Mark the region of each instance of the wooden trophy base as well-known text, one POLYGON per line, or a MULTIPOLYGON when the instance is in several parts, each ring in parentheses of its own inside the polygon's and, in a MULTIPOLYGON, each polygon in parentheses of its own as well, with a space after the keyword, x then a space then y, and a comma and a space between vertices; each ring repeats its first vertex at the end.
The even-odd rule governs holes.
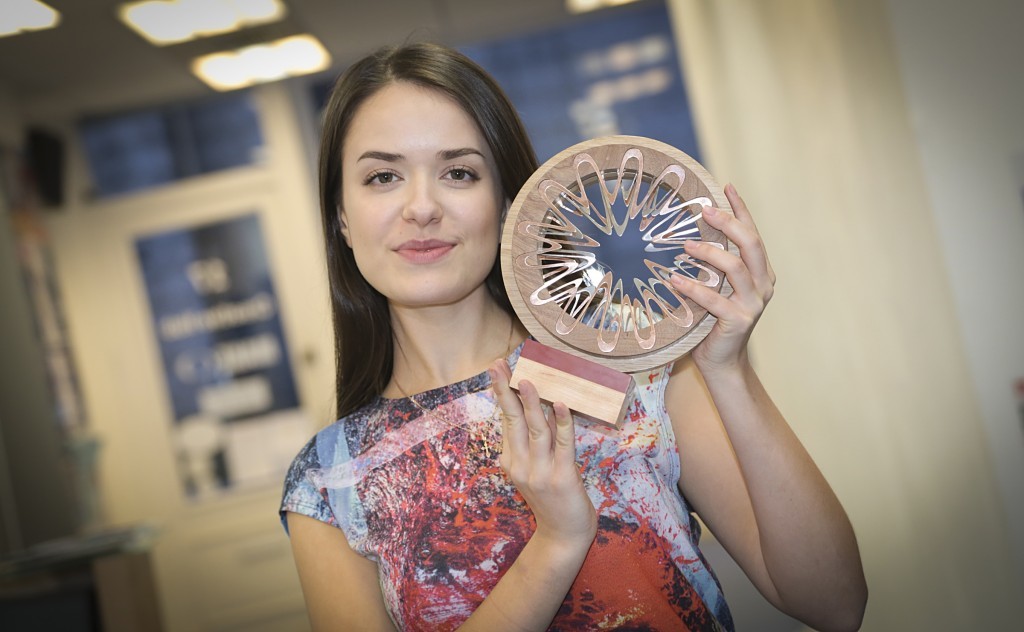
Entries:
POLYGON ((619 428, 632 398, 635 385, 633 378, 629 375, 528 339, 525 343, 510 382, 511 387, 518 390, 520 381, 526 379, 537 388, 540 398, 548 402, 562 402, 574 413, 614 428, 619 428))

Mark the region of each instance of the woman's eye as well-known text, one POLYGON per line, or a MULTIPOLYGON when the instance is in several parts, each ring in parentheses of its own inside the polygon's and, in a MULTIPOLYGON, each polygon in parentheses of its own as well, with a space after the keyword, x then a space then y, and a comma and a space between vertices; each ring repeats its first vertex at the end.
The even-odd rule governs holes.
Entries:
POLYGON ((448 170, 448 177, 456 181, 467 181, 476 179, 475 174, 468 169, 456 167, 448 170))
POLYGON ((366 181, 367 184, 389 184, 394 182, 395 176, 394 172, 384 171, 374 173, 369 176, 366 181))

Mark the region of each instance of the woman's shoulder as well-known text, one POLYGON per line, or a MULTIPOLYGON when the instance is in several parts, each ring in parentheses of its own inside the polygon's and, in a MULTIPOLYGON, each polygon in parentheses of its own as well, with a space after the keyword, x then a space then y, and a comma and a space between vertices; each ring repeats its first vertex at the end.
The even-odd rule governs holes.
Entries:
POLYGON ((356 497, 350 493, 352 485, 358 482, 359 462, 357 447, 367 417, 371 415, 376 402, 341 418, 320 430, 301 448, 291 464, 285 476, 280 513, 283 523, 287 530, 286 512, 299 513, 344 529, 350 539, 358 539, 360 531, 356 527, 353 508, 357 503, 356 497))
POLYGON ((305 478, 311 473, 334 467, 351 460, 359 451, 358 446, 363 444, 367 426, 367 419, 372 418, 374 410, 379 410, 381 405, 380 398, 376 398, 373 402, 340 418, 317 431, 303 446, 293 460, 286 477, 286 482, 305 478))

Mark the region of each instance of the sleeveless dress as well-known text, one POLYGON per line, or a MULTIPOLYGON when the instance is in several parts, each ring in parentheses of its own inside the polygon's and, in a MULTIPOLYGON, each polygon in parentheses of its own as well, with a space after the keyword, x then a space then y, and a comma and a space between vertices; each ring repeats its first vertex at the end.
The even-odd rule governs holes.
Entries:
MULTIPOLYGON (((416 395, 416 401, 434 414, 426 415, 410 400, 379 398, 319 432, 297 455, 286 477, 280 515, 287 530, 285 511, 302 514, 342 529, 352 550, 376 562, 385 603, 396 626, 402 630, 452 630, 466 620, 512 564, 535 530, 535 519, 524 500, 498 465, 502 429, 487 373, 416 395)), ((663 403, 667 369, 636 375, 635 398, 619 431, 576 419, 577 460, 589 496, 598 513, 598 533, 580 572, 551 625, 550 630, 734 630, 721 587, 697 546, 701 530, 676 485, 680 471, 674 435, 663 403)), ((521 345, 508 359, 514 367, 521 345)))

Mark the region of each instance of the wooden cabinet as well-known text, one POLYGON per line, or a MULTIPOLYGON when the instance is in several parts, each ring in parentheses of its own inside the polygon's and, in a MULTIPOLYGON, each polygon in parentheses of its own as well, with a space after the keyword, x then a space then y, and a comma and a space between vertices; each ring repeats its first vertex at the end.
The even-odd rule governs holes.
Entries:
POLYGON ((165 526, 154 552, 160 593, 169 631, 300 631, 310 629, 288 539, 276 516, 279 494, 276 489, 261 492, 230 497, 190 509, 180 518, 165 526))

